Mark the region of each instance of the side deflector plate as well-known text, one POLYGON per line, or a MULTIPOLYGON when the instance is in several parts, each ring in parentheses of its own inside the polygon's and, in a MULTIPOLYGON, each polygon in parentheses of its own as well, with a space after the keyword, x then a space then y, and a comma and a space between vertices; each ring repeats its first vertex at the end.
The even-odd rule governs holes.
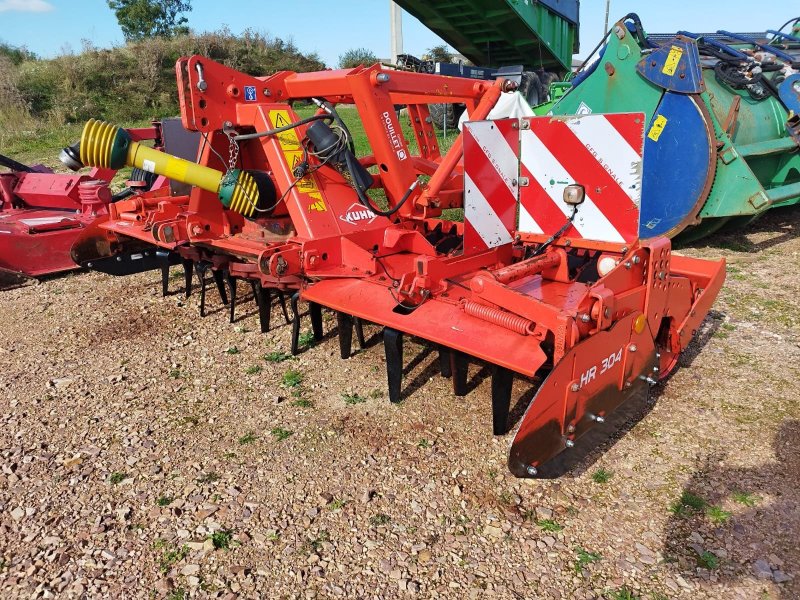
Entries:
POLYGON ((568 352, 543 382, 524 415, 511 446, 509 457, 509 470, 518 477, 536 476, 545 463, 572 445, 581 444, 579 437, 603 420, 616 408, 634 396, 640 395, 649 384, 647 378, 657 376, 657 362, 655 345, 647 326, 636 332, 637 312, 620 321, 610 330, 591 336, 568 352))

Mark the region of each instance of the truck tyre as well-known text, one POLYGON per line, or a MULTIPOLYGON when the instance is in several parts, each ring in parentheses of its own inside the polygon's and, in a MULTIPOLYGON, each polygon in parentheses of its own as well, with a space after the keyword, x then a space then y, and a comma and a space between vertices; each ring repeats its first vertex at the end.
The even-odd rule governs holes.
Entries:
POLYGON ((521 81, 518 90, 523 96, 528 104, 532 107, 538 105, 546 100, 546 91, 543 86, 538 75, 534 72, 530 71, 523 71, 521 81))
POLYGON ((457 127, 458 119, 466 106, 459 104, 429 104, 428 106, 433 124, 438 130, 443 130, 446 124, 447 130, 452 130, 457 127))

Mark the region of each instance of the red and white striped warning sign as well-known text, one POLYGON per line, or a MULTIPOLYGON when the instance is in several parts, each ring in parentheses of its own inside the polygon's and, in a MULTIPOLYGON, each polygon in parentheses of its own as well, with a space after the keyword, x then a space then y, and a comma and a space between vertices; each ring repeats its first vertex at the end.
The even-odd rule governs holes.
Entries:
POLYGON ((586 196, 565 236, 614 243, 630 243, 638 237, 639 209, 641 197, 644 114, 598 114, 564 117, 537 117, 466 123, 464 131, 465 207, 465 252, 483 250, 511 243, 514 231, 549 236, 562 229, 573 208, 562 201, 564 188, 572 183, 584 186, 586 196))
POLYGON ((550 235, 562 228, 572 211, 572 207, 563 202, 563 190, 569 184, 581 184, 587 193, 572 224, 563 235, 569 237, 616 243, 629 243, 638 238, 639 209, 641 197, 644 114, 593 114, 558 118, 538 117, 526 119, 520 131, 520 179, 528 184, 520 188, 519 232, 550 235))
POLYGON ((511 242, 515 226, 518 197, 519 147, 519 131, 515 126, 517 119, 505 119, 494 121, 466 122, 464 129, 464 166, 465 172, 464 195, 464 252, 472 252, 500 246, 511 242))

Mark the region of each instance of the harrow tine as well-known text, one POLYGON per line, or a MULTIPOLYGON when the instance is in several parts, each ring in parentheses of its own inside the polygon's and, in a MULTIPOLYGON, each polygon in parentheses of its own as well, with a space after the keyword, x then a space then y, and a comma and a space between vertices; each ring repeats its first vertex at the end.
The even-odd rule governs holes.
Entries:
POLYGON ((363 327, 363 321, 359 318, 354 318, 354 322, 356 334, 360 349, 364 351, 366 344, 363 327))
POLYGON ((323 332, 322 309, 321 305, 310 301, 309 306, 309 310, 313 333, 315 341, 321 341, 323 337, 323 332))
POLYGON ((291 306, 293 313, 292 324, 291 347, 291 354, 294 356, 299 353, 300 317, 298 305, 299 299, 299 292, 295 292, 291 297, 291 306))
POLYGON ((230 298, 230 302, 229 321, 231 324, 235 322, 235 310, 237 294, 237 285, 238 279, 231 275, 229 271, 226 271, 226 276, 229 292, 230 298))
POLYGON ((212 275, 220 296, 223 305, 228 305, 228 298, 225 287, 224 276, 223 270, 215 269, 212 268, 212 275))
POLYGON ((170 266, 169 255, 166 253, 156 252, 159 257, 161 275, 162 297, 166 297, 169 292, 169 284, 170 266))
POLYGON ((198 261, 195 265, 195 271, 200 282, 200 316, 205 318, 205 308, 206 286, 206 278, 205 276, 208 265, 202 261, 198 261))
POLYGON ((467 389, 468 367, 469 363, 465 354, 455 350, 450 350, 451 362, 451 369, 453 380, 453 385, 454 395, 460 397, 466 396, 468 391, 467 389))
POLYGON ((266 288, 257 280, 254 287, 256 303, 257 303, 259 313, 260 329, 261 333, 267 333, 270 327, 271 313, 271 293, 270 288, 266 288))
POLYGON ((285 320, 286 324, 292 323, 288 314, 285 295, 282 290, 276 290, 285 320))
POLYGON ((403 357, 403 332, 388 327, 384 327, 383 335, 386 360, 388 385, 389 398, 392 403, 399 403, 401 399, 402 383, 403 357))
MULTIPOLYGON (((299 341, 301 322, 301 314, 298 307, 299 299, 299 292, 295 292, 291 297, 291 306, 293 314, 292 323, 291 352, 293 356, 299 354, 299 341)), ((322 305, 314 302, 309 302, 309 313, 311 321, 314 340, 318 342, 322 340, 323 334, 322 305)))
POLYGON ((191 259, 187 259, 183 258, 182 261, 182 265, 184 270, 185 292, 185 297, 188 298, 190 297, 192 290, 193 266, 193 262, 191 259))
POLYGON ((442 377, 448 378, 452 377, 452 361, 451 352, 448 347, 443 346, 439 346, 439 364, 440 372, 442 377))
POLYGON ((492 400, 493 430, 493 435, 504 435, 508 430, 508 420, 509 416, 513 381, 513 372, 507 368, 495 366, 492 376, 491 389, 492 400))
POLYGON ((339 337, 340 355, 342 359, 346 359, 350 358, 352 351, 352 341, 354 324, 354 320, 353 316, 343 312, 337 312, 337 318, 339 337))

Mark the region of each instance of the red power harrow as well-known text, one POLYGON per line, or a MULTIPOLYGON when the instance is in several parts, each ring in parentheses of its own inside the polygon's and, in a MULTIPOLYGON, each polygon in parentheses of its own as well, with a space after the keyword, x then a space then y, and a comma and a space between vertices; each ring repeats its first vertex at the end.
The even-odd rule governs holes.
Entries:
MULTIPOLYGON (((38 277, 79 268, 70 255, 71 246, 83 229, 100 217, 107 215, 107 205, 116 199, 127 196, 135 190, 159 188, 168 184, 167 180, 151 178, 147 181, 130 181, 128 190, 115 195, 111 192, 109 184, 116 173, 115 169, 95 168, 86 174, 58 174, 41 165, 27 166, 0 154, 0 166, 8 168, 8 172, 0 173, 0 269, 32 277, 38 277)), ((157 145, 161 145, 161 122, 152 127, 127 130, 133 140, 155 140, 157 145)), ((64 148, 61 159, 75 169, 82 168, 74 148, 64 148)))
POLYGON ((72 249, 76 262, 101 268, 152 246, 182 256, 190 284, 192 263, 213 272, 221 292, 228 279, 233 319, 237 279, 253 283, 265 331, 269 328, 270 292, 291 293, 294 312, 292 351, 296 353, 300 326, 299 299, 308 302, 314 335, 322 338, 322 306, 337 312, 341 358, 350 357, 354 324, 362 342, 361 322, 383 325, 390 401, 401 400, 404 334, 415 336, 438 347, 442 375, 452 377, 455 394, 465 395, 468 360, 480 360, 492 365, 493 432, 507 433, 513 376, 542 379, 512 442, 508 467, 519 477, 538 475, 548 460, 581 442, 577 439, 632 396, 639 395, 668 374, 702 322, 724 280, 724 263, 672 255, 669 239, 637 240, 641 187, 643 114, 483 120, 511 81, 484 82, 387 70, 377 67, 300 74, 284 72, 265 78, 250 77, 198 56, 180 59, 177 69, 183 126, 202 135, 199 165, 143 150, 112 126, 90 121, 81 140, 81 158, 86 164, 114 165, 124 162, 195 185, 188 196, 166 197, 147 192, 110 205, 108 218, 88 229, 72 249), (465 102, 473 120, 443 157, 430 122, 427 103, 465 102), (340 104, 355 104, 373 153, 356 159, 347 127, 335 109, 340 104), (394 108, 407 105, 416 151, 409 147, 394 108), (315 102, 320 109, 310 118, 300 119, 291 106, 298 100, 315 102), (447 208, 464 208, 463 223, 441 218, 447 208))

